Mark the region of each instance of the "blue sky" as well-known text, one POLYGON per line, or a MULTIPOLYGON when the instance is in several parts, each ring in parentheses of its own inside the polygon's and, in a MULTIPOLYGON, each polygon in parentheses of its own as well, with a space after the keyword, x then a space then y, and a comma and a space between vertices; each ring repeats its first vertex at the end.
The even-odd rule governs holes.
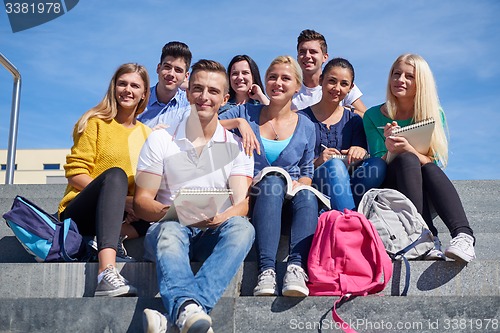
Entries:
MULTIPOLYGON (((442 104, 447 116, 450 134, 450 161, 446 172, 451 179, 500 179, 500 168, 496 165, 500 160, 500 61, 500 19, 500 2, 496 0, 424 0, 420 1, 380 0, 336 1, 326 0, 304 1, 210 1, 122 0, 118 1, 84 0, 63 16, 42 25, 13 34, 7 16, 0 4, 0 51, 22 72, 22 85, 18 148, 69 148, 72 144, 71 135, 72 127, 82 113, 99 102, 105 92, 111 76, 119 65, 126 62, 137 62, 147 66, 154 84, 157 79, 155 71, 162 47, 167 41, 178 40, 188 43, 193 53, 193 60, 204 58, 217 60, 226 65, 235 54, 247 54, 254 58, 263 73, 274 56, 283 54, 296 55, 296 39, 301 30, 308 28, 322 32, 327 39, 330 57, 341 56, 350 60, 355 67, 357 84, 364 94, 362 99, 367 106, 383 103, 388 70, 397 56, 407 52, 418 53, 428 61, 435 75, 442 104)), ((0 67, 0 149, 7 148, 12 92, 12 76, 0 67)))

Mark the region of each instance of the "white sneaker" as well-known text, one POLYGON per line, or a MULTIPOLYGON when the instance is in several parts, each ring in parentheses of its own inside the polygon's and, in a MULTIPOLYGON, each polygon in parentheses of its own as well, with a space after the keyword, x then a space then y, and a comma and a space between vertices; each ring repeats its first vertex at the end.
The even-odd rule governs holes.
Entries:
POLYGON ((155 310, 146 308, 143 312, 143 327, 144 333, 167 333, 167 323, 168 323, 167 319, 164 315, 159 312, 155 310))
POLYGON ((258 279, 257 285, 254 289, 253 294, 255 296, 277 296, 276 281, 276 272, 272 269, 268 269, 259 274, 258 279))
POLYGON ((180 333, 207 333, 211 329, 212 321, 210 315, 206 314, 202 307, 197 304, 188 304, 182 311, 178 316, 176 323, 179 329, 180 333))
POLYGON ((476 258, 474 248, 474 238, 471 236, 464 233, 460 233, 450 241, 450 246, 445 250, 445 255, 449 258, 453 259, 456 261, 462 261, 468 263, 476 258))
POLYGON ((283 296, 292 297, 305 297, 309 295, 309 290, 306 284, 308 277, 303 268, 295 264, 291 264, 287 266, 287 271, 284 277, 283 282, 283 287, 282 292, 283 296))
POLYGON ((437 236, 434 236, 434 248, 429 251, 425 256, 424 259, 427 260, 445 260, 446 258, 442 250, 441 246, 441 242, 437 236))

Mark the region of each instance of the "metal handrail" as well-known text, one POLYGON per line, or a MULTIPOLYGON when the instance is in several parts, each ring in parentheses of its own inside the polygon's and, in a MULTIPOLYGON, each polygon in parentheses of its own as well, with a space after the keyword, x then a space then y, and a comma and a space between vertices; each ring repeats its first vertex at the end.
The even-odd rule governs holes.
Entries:
POLYGON ((18 126, 19 112, 20 97, 21 81, 21 76, 19 72, 15 66, 0 52, 0 62, 12 75, 14 79, 12 103, 10 122, 8 149, 5 183, 10 185, 13 184, 14 176, 16 147, 18 126))

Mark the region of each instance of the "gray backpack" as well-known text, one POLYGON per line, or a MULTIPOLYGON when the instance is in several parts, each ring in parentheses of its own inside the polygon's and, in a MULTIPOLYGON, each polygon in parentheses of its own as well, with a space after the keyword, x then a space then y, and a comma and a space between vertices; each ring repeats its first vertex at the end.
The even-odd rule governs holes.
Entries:
POLYGON ((358 211, 365 215, 373 224, 377 230, 388 254, 394 260, 404 260, 406 267, 406 283, 402 295, 406 295, 408 288, 410 273, 410 267, 407 259, 418 259, 424 257, 428 252, 434 248, 434 238, 427 225, 412 202, 408 198, 398 191, 391 189, 371 189, 365 193, 359 205, 358 211))

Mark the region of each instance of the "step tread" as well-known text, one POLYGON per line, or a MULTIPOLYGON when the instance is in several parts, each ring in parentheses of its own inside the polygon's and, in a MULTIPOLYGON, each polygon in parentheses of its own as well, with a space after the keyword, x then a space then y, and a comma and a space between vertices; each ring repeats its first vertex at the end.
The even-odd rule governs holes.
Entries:
MULTIPOLYGON (((494 332, 499 330, 500 306, 500 296, 492 297, 481 296, 461 297, 456 296, 430 297, 409 296, 405 297, 381 297, 372 295, 365 297, 357 297, 341 305, 337 310, 339 315, 347 322, 353 323, 353 327, 364 333, 375 332, 494 332), (396 328, 397 323, 413 326, 411 329, 396 328), (455 322, 464 326, 451 327, 455 322), (488 323, 490 329, 484 329, 488 323)), ((0 299, 0 332, 142 332, 142 313, 144 308, 151 308, 164 312, 160 299, 135 298, 33 299, 0 299)), ((339 332, 331 318, 331 308, 337 297, 312 297, 304 298, 258 297, 232 298, 222 297, 211 313, 215 332, 315 332, 339 332)))
MULTIPOLYGON (((77 298, 93 296, 96 285, 98 263, 0 263, 0 298, 18 297, 23 298, 41 298, 46 297, 63 298, 72 297, 77 298)), ((500 296, 500 260, 476 260, 467 265, 450 261, 445 262, 411 261, 411 274, 409 295, 446 296, 456 295, 461 296, 500 296)), ((121 263, 117 265, 123 276, 138 289, 139 296, 154 298, 159 296, 154 263, 140 262, 138 263, 121 263)), ((256 262, 245 262, 227 289, 224 296, 252 296, 254 287, 257 281, 258 270, 256 262)), ((383 292, 386 295, 399 295, 405 283, 404 265, 398 262, 394 264, 393 277, 383 292)), ((278 283, 279 289, 286 269, 286 263, 278 263, 277 267, 278 283)), ((192 263, 193 271, 199 269, 201 263, 192 263)))

